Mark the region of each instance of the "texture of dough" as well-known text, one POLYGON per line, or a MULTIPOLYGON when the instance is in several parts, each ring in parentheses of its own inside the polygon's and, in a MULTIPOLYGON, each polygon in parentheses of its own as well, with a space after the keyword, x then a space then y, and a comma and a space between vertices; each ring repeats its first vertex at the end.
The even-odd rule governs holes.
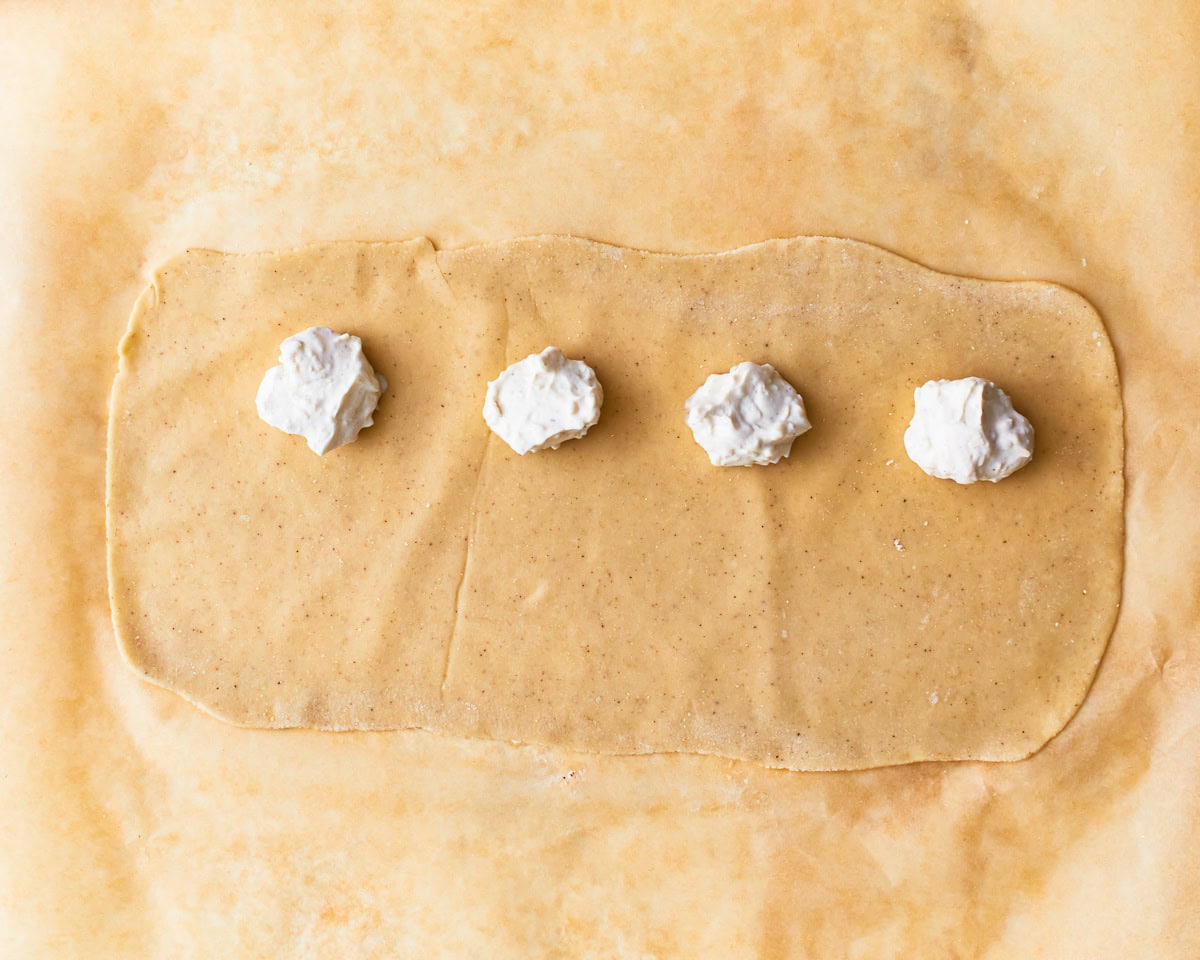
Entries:
POLYGON ((237 724, 355 729, 406 727, 619 753, 708 752, 794 769, 846 769, 930 759, 1018 759, 1038 749, 1082 702, 1117 612, 1122 540, 1121 408, 1114 361, 1097 314, 1080 298, 1051 284, 996 284, 941 275, 864 244, 813 237, 774 241, 715 256, 662 256, 561 237, 436 252, 428 242, 323 245, 277 255, 186 254, 163 267, 133 316, 113 397, 109 493, 112 594, 118 636, 129 659, 148 676, 237 724), (321 322, 348 329, 351 316, 375 363, 393 380, 377 425, 336 460, 317 461, 252 415, 254 384, 281 331, 321 322), (913 388, 933 372, 959 369, 964 355, 1033 410, 1044 442, 1037 466, 987 491, 934 484, 904 456, 902 440, 913 388), (679 413, 695 382, 745 356, 774 364, 787 379, 806 384, 823 429, 771 470, 716 471, 700 456, 679 413), (595 367, 606 385, 606 415, 585 443, 522 459, 492 436, 476 411, 488 375, 550 341, 595 367))

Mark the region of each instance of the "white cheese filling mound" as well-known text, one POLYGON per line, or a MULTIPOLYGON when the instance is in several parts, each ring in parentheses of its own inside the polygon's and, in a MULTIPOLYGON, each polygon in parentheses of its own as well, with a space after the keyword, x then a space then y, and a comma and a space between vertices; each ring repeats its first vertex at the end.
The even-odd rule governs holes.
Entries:
POLYGON ((1009 397, 991 381, 976 377, 929 381, 914 391, 914 415, 903 439, 908 456, 929 475, 967 485, 982 480, 995 482, 1005 478, 1028 463, 1033 455, 1034 431, 1029 421, 1014 409, 1009 397))
POLYGON ((483 416, 488 426, 519 455, 555 448, 564 442, 584 436, 599 419, 604 394, 592 368, 582 361, 567 359, 558 348, 551 346, 511 365, 489 384, 483 409, 483 416))
POLYGON ((801 396, 770 364, 758 364, 746 361, 735 365, 728 373, 710 375, 705 382, 686 402, 687 422, 698 444, 706 450, 713 466, 770 465, 789 455, 794 439, 811 428, 801 396))
POLYGON ((373 425, 373 414, 388 382, 377 375, 364 355, 360 338, 349 334, 336 334, 327 327, 316 326, 287 338, 280 346, 280 364, 266 371, 257 393, 256 404, 259 416, 267 423, 287 433, 305 436, 311 450, 320 455, 356 439, 361 429, 373 425))

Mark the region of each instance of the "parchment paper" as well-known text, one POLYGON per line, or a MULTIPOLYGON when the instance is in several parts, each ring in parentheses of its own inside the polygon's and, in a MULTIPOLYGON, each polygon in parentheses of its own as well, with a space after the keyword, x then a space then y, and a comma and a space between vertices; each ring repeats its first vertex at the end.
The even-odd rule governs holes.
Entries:
POLYGON ((1193 435, 1200 249, 1200 16, 1191 2, 1046 4, 1022 0, 995 6, 950 3, 745 5, 571 7, 547 4, 322 8, 257 4, 55 6, 16 2, 0 13, 0 311, 2 319, 3 694, 0 699, 0 953, 11 957, 403 956, 1192 957, 1197 955, 1198 787, 1197 443, 1193 435), (797 233, 847 236, 876 243, 941 270, 995 278, 1054 280, 1081 291, 1104 315, 1122 372, 1127 434, 1126 568, 1121 616, 1091 694, 1066 730, 1030 760, 1014 764, 930 763, 855 774, 795 774, 701 756, 610 758, 414 734, 240 731, 137 679, 119 657, 110 626, 104 567, 104 436, 117 340, 150 265, 187 246, 253 251, 319 240, 429 236, 439 248, 540 233, 569 233, 643 249, 699 253, 797 233))

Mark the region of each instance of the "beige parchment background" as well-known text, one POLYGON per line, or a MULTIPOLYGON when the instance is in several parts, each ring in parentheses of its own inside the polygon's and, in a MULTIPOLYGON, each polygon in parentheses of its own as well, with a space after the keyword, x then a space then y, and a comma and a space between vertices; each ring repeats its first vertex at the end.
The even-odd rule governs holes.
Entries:
POLYGON ((328 13, 318 5, 16 2, 0 7, 0 451, 0 956, 28 957, 1193 957, 1200 951, 1200 736, 1196 385, 1200 343, 1200 12, 1192 2, 821 3, 693 4, 682 14, 659 4, 363 4, 328 13), (869 240, 939 269, 987 277, 1048 279, 1079 289, 1105 316, 1122 371, 1127 433, 1127 562, 1122 613, 1092 694, 1067 730, 1029 762, 926 764, 850 774, 795 774, 699 756, 599 757, 409 733, 341 734, 236 730, 137 679, 117 654, 104 597, 104 429, 117 340, 151 265, 189 245, 248 251, 321 239, 430 237, 441 247, 536 233, 569 233, 636 247, 683 252, 723 249, 774 236, 815 233, 869 240))

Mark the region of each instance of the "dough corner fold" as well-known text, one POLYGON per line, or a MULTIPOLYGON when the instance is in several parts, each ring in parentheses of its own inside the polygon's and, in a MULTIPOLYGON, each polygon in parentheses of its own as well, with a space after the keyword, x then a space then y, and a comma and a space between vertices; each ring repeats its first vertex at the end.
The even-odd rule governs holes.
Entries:
POLYGON ((257 255, 191 250, 163 264, 134 308, 110 399, 107 504, 110 597, 119 646, 137 672, 237 725, 352 730, 410 728, 611 753, 688 752, 719 755, 792 770, 841 770, 936 759, 1018 760, 1035 752, 1067 724, 1085 698, 1117 616, 1123 551, 1123 420, 1115 358, 1099 315, 1081 296, 1050 283, 984 281, 941 274, 860 242, 801 237, 707 255, 656 254, 564 237, 540 237, 438 252, 428 241, 323 244, 257 255), (257 418, 254 393, 284 337, 315 324, 355 334, 389 386, 370 429, 322 459, 257 418), (1038 431, 1034 461, 1001 483, 963 487, 926 477, 904 454, 902 437, 918 384, 970 374, 1000 383, 1038 431), (814 428, 783 462, 762 469, 714 469, 686 431, 682 403, 705 377, 743 360, 770 363, 803 393, 814 428), (492 441, 478 412, 489 378, 549 342, 594 367, 605 388, 604 416, 583 440, 524 459, 492 441))

